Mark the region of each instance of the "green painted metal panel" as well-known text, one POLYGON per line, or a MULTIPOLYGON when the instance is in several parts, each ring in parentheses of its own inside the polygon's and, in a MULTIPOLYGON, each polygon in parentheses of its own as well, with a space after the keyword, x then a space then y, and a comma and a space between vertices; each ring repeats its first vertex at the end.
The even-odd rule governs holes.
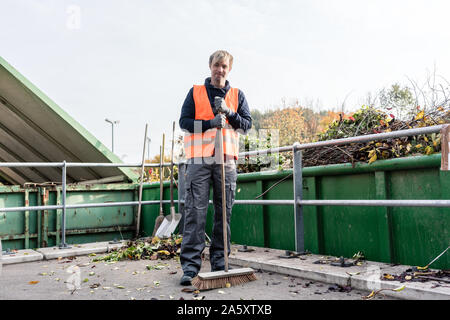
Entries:
MULTIPOLYGON (((377 213, 373 208, 367 207, 355 207, 323 206, 322 210, 323 246, 323 253, 326 254, 350 257, 358 251, 363 251, 369 257, 375 257, 378 253, 377 245, 379 241, 377 224, 377 213)), ((352 200, 363 199, 375 199, 375 186, 371 174, 357 174, 355 175, 325 176, 321 177, 321 188, 320 190, 321 198, 328 199, 348 199, 352 200)))
MULTIPOLYGON (((315 253, 349 257, 361 250, 368 260, 417 265, 425 265, 450 244, 450 208, 374 207, 306 206, 303 208, 305 229, 305 249, 315 253)), ((370 165, 358 163, 354 166, 347 164, 303 168, 303 193, 305 199, 450 199, 450 174, 440 170, 440 153, 429 156, 424 156, 378 161, 370 165)), ((294 218, 294 209, 289 206, 234 205, 231 225, 233 242, 290 250, 295 249, 294 218)), ((272 187, 261 199, 293 199, 291 170, 266 173, 239 174, 236 199, 251 199, 272 187), (275 186, 282 178, 284 181, 275 186)), ((450 263, 448 254, 432 265, 437 268, 450 268, 450 263)), ((208 210, 207 231, 210 232, 212 225, 212 205, 208 210)), ((152 199, 158 199, 160 194, 156 183, 152 192, 152 199)), ((157 214, 157 208, 153 208, 154 212, 150 218, 152 224, 157 214)))
MULTIPOLYGON (((305 227, 305 249, 315 253, 349 257, 361 250, 369 260, 424 266, 450 244, 450 208, 374 207, 305 206, 303 211, 305 227)), ((308 168, 303 169, 303 194, 305 199, 450 199, 450 172, 440 171, 440 155, 380 161, 370 165, 358 164, 353 168, 347 164, 308 168)), ((295 249, 294 211, 291 206, 236 205, 233 209, 231 226, 232 230, 231 240, 235 243, 290 250, 295 249)), ((132 238, 136 208, 124 207, 118 208, 103 208, 68 210, 67 223, 67 238, 69 244, 106 240, 116 237, 132 238), (123 229, 122 234, 116 231, 118 225, 123 229)), ((291 170, 277 172, 244 174, 238 176, 236 199, 252 199, 264 193, 259 199, 293 199, 291 170)), ((137 200, 138 185, 134 184, 115 185, 69 186, 67 203, 84 203, 137 200)), ((49 211, 47 216, 41 212, 29 212, 29 246, 35 247, 47 238, 49 246, 57 242, 58 219, 56 211, 49 211), (43 223, 48 229, 40 228, 43 223)), ((5 248, 22 248, 25 241, 25 213, 0 213, 0 232, 5 248)), ((24 190, 19 187, 0 187, 0 206, 10 207, 25 205, 24 190)), ((151 236, 155 220, 159 213, 159 205, 143 205, 141 217, 141 235, 151 236)), ((144 184, 143 200, 159 200, 159 183, 144 184)), ((43 201, 41 188, 28 190, 29 205, 38 205, 43 201)), ((450 268, 450 257, 446 255, 432 265, 437 268, 450 268)), ((213 210, 211 205, 208 210, 206 230, 209 234, 212 228, 213 210)), ((48 203, 53 204, 59 200, 56 190, 50 189, 48 203)), ((170 184, 165 181, 163 193, 164 199, 170 199, 170 184)), ((164 204, 163 209, 166 216, 170 211, 170 204, 164 204)), ((179 198, 175 187, 174 198, 179 198)))
MULTIPOLYGON (((234 205, 230 226, 232 231, 231 241, 236 243, 262 247, 265 246, 264 239, 264 221, 263 206, 234 205)), ((236 199, 253 199, 262 193, 262 181, 252 181, 250 182, 241 182, 236 189, 236 199)))
MULTIPOLYGON (((417 265, 425 264, 429 262, 447 247, 450 243, 450 208, 392 208, 393 241, 394 249, 394 258, 393 262, 401 262, 406 264, 417 265)), ((421 170, 391 172, 389 176, 389 192, 391 197, 395 199, 441 199, 440 171, 436 169, 423 169, 421 170)), ((432 266, 440 267, 450 267, 450 255, 445 255, 432 266)), ((447 196, 442 199, 450 199, 450 190, 447 189, 447 196)))
MULTIPOLYGON (((68 209, 66 213, 66 243, 73 244, 118 239, 131 239, 134 235, 136 206, 119 206, 116 207, 68 209)), ((60 241, 60 228, 61 210, 28 211, 28 223, 26 223, 27 212, 6 212, 0 213, 0 235, 4 248, 17 249, 42 247, 58 245, 60 241), (28 233, 25 231, 28 224, 28 233)), ((137 188, 137 184, 119 184, 117 185, 105 185, 69 186, 67 192, 67 204, 96 203, 134 201, 137 188)), ((29 206, 45 205, 55 205, 59 202, 58 190, 53 187, 47 188, 39 187, 28 191, 29 206)), ((0 191, 0 207, 20 207, 26 205, 25 198, 26 193, 24 189, 17 187, 3 187, 0 191)))
MULTIPOLYGON (((159 203, 154 205, 146 205, 142 206, 142 211, 140 224, 141 226, 141 231, 142 236, 151 236, 154 229, 155 221, 159 214, 160 209, 159 203)), ((148 183, 143 185, 143 190, 142 199, 146 201, 160 200, 160 196, 159 183, 148 183)), ((163 200, 170 200, 170 182, 163 182, 163 200)), ((164 215, 170 214, 170 204, 168 203, 163 205, 163 209, 164 215)), ((178 198, 178 192, 176 187, 174 187, 174 199, 177 200, 178 198)), ((176 212, 178 212, 178 206, 176 202, 175 205, 176 212)))
MULTIPOLYGON (((265 245, 271 248, 291 250, 295 250, 295 241, 293 241, 295 236, 294 217, 294 208, 289 206, 273 205, 275 206, 265 206, 264 210, 265 233, 264 231, 265 239, 265 245)), ((265 194, 264 200, 290 199, 294 199, 292 184, 292 180, 285 180, 265 194)), ((264 183, 264 190, 267 190, 278 181, 272 181, 266 180, 264 183)))

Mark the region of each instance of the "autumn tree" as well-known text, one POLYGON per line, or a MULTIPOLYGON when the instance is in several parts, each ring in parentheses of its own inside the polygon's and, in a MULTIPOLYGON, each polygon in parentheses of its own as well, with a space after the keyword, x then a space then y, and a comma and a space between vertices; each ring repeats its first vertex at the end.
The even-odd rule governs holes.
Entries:
POLYGON ((305 123, 304 110, 301 108, 294 108, 290 107, 270 112, 261 122, 261 128, 268 129, 274 129, 278 130, 279 134, 279 142, 281 146, 285 146, 290 145, 297 141, 301 143, 308 141, 309 138, 307 134, 307 127, 305 123))

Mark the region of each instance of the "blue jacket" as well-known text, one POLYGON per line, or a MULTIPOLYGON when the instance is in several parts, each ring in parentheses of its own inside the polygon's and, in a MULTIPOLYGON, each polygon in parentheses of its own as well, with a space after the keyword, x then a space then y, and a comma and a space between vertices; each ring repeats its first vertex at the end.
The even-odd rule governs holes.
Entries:
MULTIPOLYGON (((179 121, 179 125, 181 129, 186 130, 191 133, 194 133, 194 121, 202 121, 202 132, 203 132, 211 128, 210 120, 195 120, 195 103, 193 97, 193 88, 191 88, 183 104, 179 121)), ((227 117, 230 124, 234 129, 240 132, 246 132, 252 127, 252 120, 247 101, 243 92, 239 90, 238 98, 239 104, 236 112, 227 117)), ((214 97, 217 96, 224 98, 230 87, 228 79, 224 88, 216 88, 210 84, 211 78, 205 78, 205 86, 212 107, 214 104, 214 97)))

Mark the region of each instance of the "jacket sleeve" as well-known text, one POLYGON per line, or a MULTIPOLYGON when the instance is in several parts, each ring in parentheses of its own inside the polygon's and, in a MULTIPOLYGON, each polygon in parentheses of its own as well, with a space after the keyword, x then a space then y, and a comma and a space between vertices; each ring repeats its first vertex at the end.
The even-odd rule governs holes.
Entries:
POLYGON ((236 114, 235 112, 227 118, 232 127, 236 130, 243 134, 245 134, 251 129, 252 125, 252 119, 247 100, 243 92, 240 89, 239 92, 238 99, 239 103, 236 114))
POLYGON ((179 121, 179 125, 181 129, 189 132, 194 133, 195 122, 201 125, 202 132, 203 132, 211 128, 210 120, 195 120, 195 105, 193 97, 193 88, 191 88, 186 97, 184 102, 182 106, 181 113, 179 121))

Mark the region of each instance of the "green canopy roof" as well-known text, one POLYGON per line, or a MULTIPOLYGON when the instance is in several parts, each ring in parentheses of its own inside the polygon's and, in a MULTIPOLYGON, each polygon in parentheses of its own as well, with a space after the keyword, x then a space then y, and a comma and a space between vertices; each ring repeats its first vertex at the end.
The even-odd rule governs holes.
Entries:
MULTIPOLYGON (((3 59, 0 56, 0 162, 74 162, 109 163, 122 163, 119 157, 112 152, 61 108, 3 59)), ((61 182, 61 168, 0 168, 0 183, 11 184, 61 182)), ((67 169, 67 182, 72 183, 116 177, 110 180, 121 180, 121 175, 124 181, 133 182, 138 179, 138 175, 130 168, 119 167, 77 168, 67 169)))

